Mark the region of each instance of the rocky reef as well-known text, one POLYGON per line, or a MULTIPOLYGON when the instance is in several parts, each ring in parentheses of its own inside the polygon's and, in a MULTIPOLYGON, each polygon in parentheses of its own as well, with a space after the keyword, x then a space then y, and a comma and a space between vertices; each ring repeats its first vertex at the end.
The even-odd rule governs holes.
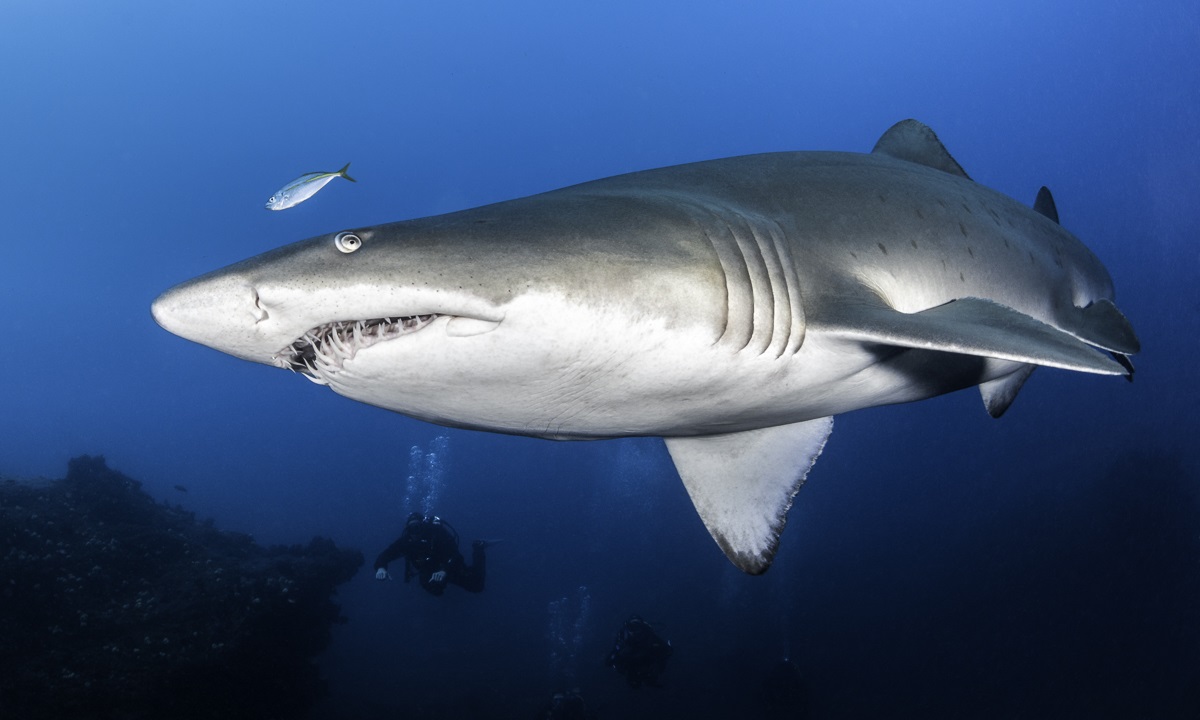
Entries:
POLYGON ((221 531, 180 508, 155 502, 136 481, 107 467, 103 458, 84 456, 71 460, 65 479, 38 483, 0 481, 0 712, 6 717, 30 719, 237 718, 303 718, 325 692, 313 658, 329 644, 332 625, 342 619, 331 598, 337 586, 349 580, 363 563, 361 552, 337 548, 331 540, 315 537, 308 545, 262 547, 246 535, 221 531))

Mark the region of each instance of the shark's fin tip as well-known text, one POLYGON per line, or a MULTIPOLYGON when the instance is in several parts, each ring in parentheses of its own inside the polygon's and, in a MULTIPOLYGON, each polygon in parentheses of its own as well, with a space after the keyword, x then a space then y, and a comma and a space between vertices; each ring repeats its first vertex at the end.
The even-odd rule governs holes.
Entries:
POLYGON ((792 500, 823 448, 832 430, 832 417, 797 423, 713 436, 666 438, 666 444, 682 480, 705 526, 729 559, 744 572, 755 575, 764 573, 772 563, 792 500))

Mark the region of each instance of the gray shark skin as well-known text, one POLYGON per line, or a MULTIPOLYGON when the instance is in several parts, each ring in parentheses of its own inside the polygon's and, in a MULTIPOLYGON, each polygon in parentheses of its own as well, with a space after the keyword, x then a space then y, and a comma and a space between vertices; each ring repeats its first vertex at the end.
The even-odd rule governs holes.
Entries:
POLYGON ((1139 345, 1131 326, 1113 304, 1113 281, 1099 260, 1058 222, 1053 200, 1044 187, 1032 209, 970 180, 928 127, 908 119, 888 130, 871 153, 784 152, 715 160, 622 175, 461 212, 327 234, 282 247, 173 287, 153 302, 154 319, 177 335, 244 359, 297 371, 347 397, 441 425, 556 439, 662 436, 697 510, 716 542, 738 567, 755 575, 769 568, 792 501, 829 436, 834 415, 857 409, 919 400, 977 385, 992 416, 1003 414, 1035 366, 1128 377, 1139 345))

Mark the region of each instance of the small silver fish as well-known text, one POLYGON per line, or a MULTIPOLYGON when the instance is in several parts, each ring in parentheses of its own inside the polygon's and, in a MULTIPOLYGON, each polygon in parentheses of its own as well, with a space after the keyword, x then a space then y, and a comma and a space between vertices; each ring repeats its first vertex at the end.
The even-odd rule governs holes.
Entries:
POLYGON ((347 164, 337 172, 312 172, 304 174, 290 182, 270 197, 265 205, 266 209, 279 211, 290 208, 308 199, 316 193, 335 177, 342 177, 352 182, 357 182, 346 173, 350 163, 347 164))

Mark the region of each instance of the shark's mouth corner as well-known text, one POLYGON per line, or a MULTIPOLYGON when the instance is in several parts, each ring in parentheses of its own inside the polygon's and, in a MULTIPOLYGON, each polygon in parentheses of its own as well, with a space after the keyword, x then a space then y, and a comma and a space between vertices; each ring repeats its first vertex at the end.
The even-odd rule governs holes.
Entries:
POLYGON ((340 371, 347 360, 353 359, 357 352, 373 345, 421 330, 441 315, 435 314, 418 315, 350 321, 337 321, 321 325, 311 329, 295 341, 272 356, 273 363, 279 367, 299 373, 317 384, 328 384, 330 377, 340 371))

